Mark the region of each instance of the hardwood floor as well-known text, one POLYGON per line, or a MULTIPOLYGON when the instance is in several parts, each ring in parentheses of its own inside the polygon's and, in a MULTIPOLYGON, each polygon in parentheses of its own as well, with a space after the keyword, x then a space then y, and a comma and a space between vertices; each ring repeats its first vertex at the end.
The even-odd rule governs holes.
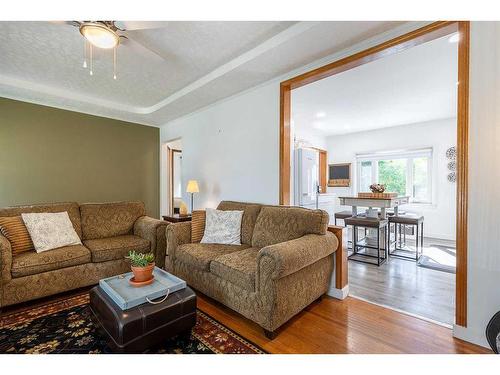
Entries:
POLYGON ((325 296, 320 302, 315 302, 281 328, 277 337, 272 341, 267 339, 259 326, 231 310, 205 296, 198 294, 198 307, 222 323, 271 353, 356 353, 360 354, 377 353, 424 353, 428 354, 443 353, 491 353, 489 350, 454 338, 450 329, 379 306, 350 297, 342 301, 325 296))
MULTIPOLYGON (((418 267, 415 262, 391 257, 389 261, 378 267, 373 265, 349 261, 349 285, 350 295, 359 297, 365 300, 411 313, 452 326, 454 322, 455 308, 455 274, 448 273, 427 268, 418 267)), ((449 246, 447 242, 429 238, 425 238, 424 247, 424 254, 430 244, 440 243, 449 246)))
MULTIPOLYGON (((247 339, 258 345, 270 353, 283 354, 324 354, 417 353, 428 354, 475 353, 492 353, 488 349, 453 338, 450 329, 379 306, 350 297, 342 301, 326 296, 319 302, 315 302, 279 329, 277 337, 273 340, 267 339, 259 326, 219 303, 198 292, 198 308, 247 339)), ((88 291, 90 287, 78 290, 2 309, 0 315, 27 311, 36 306, 88 291)))

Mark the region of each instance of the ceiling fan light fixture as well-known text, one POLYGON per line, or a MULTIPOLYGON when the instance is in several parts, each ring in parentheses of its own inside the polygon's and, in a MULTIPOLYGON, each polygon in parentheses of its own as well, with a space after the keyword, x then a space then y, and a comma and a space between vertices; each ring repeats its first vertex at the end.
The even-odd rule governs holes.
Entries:
POLYGON ((112 30, 106 26, 102 24, 94 22, 87 22, 81 24, 80 28, 80 32, 86 39, 90 43, 94 46, 98 48, 104 49, 108 49, 115 48, 119 43, 119 36, 112 30))

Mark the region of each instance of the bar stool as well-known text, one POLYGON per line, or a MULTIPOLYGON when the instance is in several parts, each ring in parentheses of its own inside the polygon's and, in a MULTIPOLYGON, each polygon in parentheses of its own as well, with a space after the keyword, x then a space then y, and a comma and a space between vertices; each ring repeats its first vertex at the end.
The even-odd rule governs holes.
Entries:
MULTIPOLYGON (((336 226, 337 224, 337 220, 344 220, 344 225, 345 223, 345 219, 352 217, 352 211, 349 211, 348 210, 344 211, 336 212, 334 215, 334 222, 336 226)), ((347 241, 348 249, 351 249, 352 246, 352 242, 349 240, 347 241)), ((347 227, 347 225, 345 225, 343 226, 347 227)))
POLYGON ((348 218, 352 216, 352 211, 346 211, 348 210, 344 211, 336 212, 334 215, 334 222, 336 226, 337 224, 337 220, 341 219, 342 220, 346 220, 344 219, 348 218))
POLYGON ((388 245, 387 241, 388 237, 388 219, 373 218, 356 216, 354 217, 346 218, 345 221, 346 225, 351 225, 353 228, 353 232, 352 243, 353 253, 347 257, 348 259, 364 263, 380 265, 386 261, 388 257, 388 245), (369 245, 366 236, 362 241, 358 241, 358 228, 364 228, 377 229, 377 246, 369 245), (372 258, 377 259, 377 264, 366 260, 358 259, 356 258, 359 257, 372 258), (366 251, 368 249, 373 249, 377 251, 376 255, 370 254, 366 251), (364 250, 364 252, 360 252, 359 249, 364 250), (383 245, 381 247, 381 239, 383 245), (381 256, 381 252, 383 252, 383 256, 381 256))
POLYGON ((424 221, 424 216, 410 215, 389 216, 389 225, 394 224, 395 241, 394 242, 394 250, 389 249, 389 255, 393 257, 397 257, 402 259, 413 260, 417 261, 422 254, 423 250, 423 243, 424 239, 423 235, 424 221), (406 227, 409 226, 412 228, 412 234, 414 227, 416 230, 415 247, 414 251, 406 245, 406 227), (398 231, 399 233, 399 242, 398 239, 398 231))
MULTIPOLYGON (((393 232, 393 230, 390 222, 389 221, 388 238, 388 248, 390 249, 392 245, 396 243, 397 239, 395 231, 394 233, 395 233, 394 237, 394 241, 392 240, 391 235, 393 232)), ((395 216, 395 210, 393 209, 389 209, 386 211, 386 215, 388 218, 392 216, 395 216)), ((398 210, 398 216, 400 215, 404 215, 407 213, 404 211, 398 210)), ((381 213, 379 213, 379 218, 381 215, 381 213)))

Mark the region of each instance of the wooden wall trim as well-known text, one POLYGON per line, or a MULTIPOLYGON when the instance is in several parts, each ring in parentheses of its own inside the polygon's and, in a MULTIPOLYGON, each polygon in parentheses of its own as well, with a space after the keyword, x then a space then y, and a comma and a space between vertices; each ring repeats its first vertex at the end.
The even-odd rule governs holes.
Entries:
POLYGON ((469 133, 469 67, 470 33, 470 22, 459 22, 459 30, 460 36, 458 50, 458 83, 457 118, 457 208, 456 227, 457 235, 456 239, 457 255, 456 265, 457 269, 456 274, 456 312, 455 321, 457 325, 467 327, 467 258, 468 224, 467 220, 468 200, 468 155, 469 133))
POLYGON ((173 176, 172 170, 173 160, 173 154, 172 150, 168 145, 167 148, 167 173, 168 177, 167 192, 167 198, 169 203, 168 212, 169 215, 173 214, 173 180, 172 176, 173 176))
POLYGON ((290 134, 291 100, 291 89, 289 85, 281 84, 280 87, 280 156, 279 201, 280 205, 290 205, 290 172, 291 164, 290 160, 291 146, 290 134))
MULTIPOLYGON (((281 205, 290 205, 290 146, 291 90, 375 60, 401 51, 454 32, 459 31, 460 35, 458 50, 458 72, 457 135, 457 218, 456 226, 457 238, 456 311, 456 324, 466 328, 467 322, 467 238, 468 160, 469 80, 470 23, 466 21, 438 21, 365 50, 292 78, 280 84, 280 167, 279 200, 281 205)), ((344 276, 347 283, 347 268, 344 276)))
POLYGON ((282 85, 286 85, 293 89, 298 88, 303 86, 339 73, 367 63, 373 61, 438 38, 449 34, 457 30, 457 24, 453 21, 438 21, 402 35, 380 44, 336 61, 302 74, 283 82, 282 85))
POLYGON ((328 169, 328 154, 326 150, 318 149, 319 155, 319 184, 321 188, 321 193, 326 193, 327 191, 328 169))
POLYGON ((280 83, 280 165, 279 202, 283 205, 290 205, 290 129, 291 107, 291 90, 373 61, 390 55, 451 33, 458 30, 458 23, 454 21, 438 21, 375 46, 297 76, 280 83))
POLYGON ((339 246, 335 254, 335 289, 342 289, 348 285, 348 274, 347 241, 347 228, 339 226, 334 226, 330 225, 327 230, 331 232, 338 238, 339 246))

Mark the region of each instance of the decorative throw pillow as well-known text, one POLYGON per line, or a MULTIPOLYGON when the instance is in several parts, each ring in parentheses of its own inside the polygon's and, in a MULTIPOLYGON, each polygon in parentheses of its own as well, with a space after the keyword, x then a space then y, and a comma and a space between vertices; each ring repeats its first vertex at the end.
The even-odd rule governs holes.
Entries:
POLYGON ((57 213, 25 213, 21 214, 23 220, 30 235, 37 253, 65 246, 77 245, 81 244, 81 241, 73 227, 67 212, 61 212, 57 213))
POLYGON ((214 209, 206 209, 206 222, 204 235, 200 243, 209 243, 224 244, 241 245, 241 223, 243 215, 243 211, 222 211, 214 209))
POLYGON ((11 245, 13 255, 19 254, 27 251, 34 250, 34 246, 28 231, 23 221, 20 216, 15 216, 13 217, 0 217, 0 231, 9 241, 11 245))
POLYGON ((191 231, 191 243, 198 243, 202 240, 205 230, 206 214, 204 210, 195 210, 192 212, 191 231))

